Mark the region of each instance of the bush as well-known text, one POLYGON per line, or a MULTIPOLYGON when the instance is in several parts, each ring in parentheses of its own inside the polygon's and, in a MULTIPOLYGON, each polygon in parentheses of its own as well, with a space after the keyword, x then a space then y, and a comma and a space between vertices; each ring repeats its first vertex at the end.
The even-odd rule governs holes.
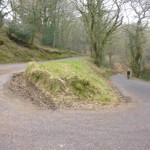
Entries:
POLYGON ((141 78, 147 81, 150 81, 150 69, 146 68, 148 69, 144 69, 141 73, 141 78))
POLYGON ((29 43, 30 40, 33 35, 33 33, 32 29, 23 28, 19 29, 21 27, 15 26, 17 25, 13 25, 9 27, 9 34, 12 35, 12 34, 19 39, 27 43, 29 43))
POLYGON ((51 28, 46 29, 48 28, 44 29, 43 34, 43 36, 41 40, 42 44, 45 45, 52 46, 53 44, 53 35, 52 37, 53 33, 51 28))

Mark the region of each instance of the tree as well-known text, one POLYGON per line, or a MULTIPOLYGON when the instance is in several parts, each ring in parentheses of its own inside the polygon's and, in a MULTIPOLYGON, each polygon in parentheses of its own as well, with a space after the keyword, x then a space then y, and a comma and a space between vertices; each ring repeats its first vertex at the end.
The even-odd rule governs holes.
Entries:
POLYGON ((144 47, 145 42, 146 42, 144 33, 146 29, 148 26, 148 20, 150 16, 149 14, 150 12, 150 4, 149 0, 128 0, 127 3, 131 5, 130 6, 135 15, 135 23, 129 24, 127 28, 126 29, 127 34, 128 38, 129 58, 129 62, 130 66, 132 69, 134 76, 139 77, 142 70, 143 53, 144 47))
POLYGON ((80 17, 76 17, 75 19, 76 20, 71 23, 71 28, 70 32, 67 46, 68 48, 85 54, 88 49, 89 45, 89 40, 87 34, 85 30, 84 25, 80 17))
POLYGON ((67 38, 69 34, 72 20, 72 9, 70 9, 71 6, 67 0, 43 0, 42 5, 42 17, 43 23, 42 27, 43 31, 43 35, 42 40, 43 44, 48 45, 54 47, 65 48, 68 38, 67 38))
POLYGON ((5 0, 0 0, 0 29, 2 27, 3 23, 3 18, 8 15, 11 11, 12 10, 8 10, 9 1, 8 0, 4 1, 5 0))
POLYGON ((0 0, 0 9, 1 7, 0 12, 0 28, 2 25, 3 19, 2 8, 1 9, 2 5, 2 0, 0 0))
POLYGON ((91 42, 91 49, 93 56, 95 59, 96 64, 100 66, 101 65, 104 63, 105 59, 105 48, 109 39, 117 28, 122 24, 123 18, 121 14, 121 10, 122 2, 121 0, 112 0, 111 2, 107 0, 86 0, 88 1, 83 0, 77 1, 74 0, 73 2, 75 5, 78 11, 81 13, 85 28, 91 42))
MULTIPOLYGON (((84 23, 76 21, 80 19, 80 17, 76 16, 76 12, 75 14, 76 9, 70 1, 66 0, 0 0, 0 12, 2 20, 8 9, 9 10, 10 10, 9 18, 11 18, 9 21, 9 26, 7 31, 9 38, 13 39, 17 42, 21 43, 29 47, 32 47, 37 41, 42 43, 43 44, 48 46, 55 47, 63 49, 70 49, 71 47, 75 50, 79 50, 86 46, 85 41, 88 37, 84 37, 85 32, 83 28, 83 24, 84 23), (78 26, 80 27, 80 31, 78 31, 78 26), (82 39, 82 41, 79 40, 82 39)), ((1 25, 3 21, 0 21, 1 25)), ((6 20, 7 22, 7 17, 6 20)))

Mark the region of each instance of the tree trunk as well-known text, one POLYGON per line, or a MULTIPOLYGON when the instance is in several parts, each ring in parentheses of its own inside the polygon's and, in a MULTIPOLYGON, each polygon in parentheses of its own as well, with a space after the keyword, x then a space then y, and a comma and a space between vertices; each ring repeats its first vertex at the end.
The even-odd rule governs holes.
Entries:
POLYGON ((1 13, 0 16, 0 29, 3 25, 3 17, 1 13))
POLYGON ((96 42, 94 46, 95 58, 95 62, 98 66, 102 66, 104 63, 104 58, 105 60, 104 55, 103 53, 105 52, 103 52, 103 48, 99 48, 96 44, 96 42))
POLYGON ((53 47, 56 47, 56 32, 54 30, 53 37, 53 47))

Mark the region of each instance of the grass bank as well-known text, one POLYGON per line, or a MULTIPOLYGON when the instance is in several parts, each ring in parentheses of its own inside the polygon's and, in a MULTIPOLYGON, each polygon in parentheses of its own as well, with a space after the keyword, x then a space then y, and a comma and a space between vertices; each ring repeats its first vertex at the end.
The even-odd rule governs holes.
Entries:
POLYGON ((70 57, 78 55, 75 52, 71 51, 60 50, 44 46, 35 45, 30 48, 24 46, 9 39, 6 33, 0 30, 0 40, 4 42, 3 43, 2 46, 0 43, 0 63, 13 63, 24 62, 35 61, 50 60, 62 58, 70 57))
POLYGON ((98 106, 110 104, 114 103, 118 101, 118 97, 117 95, 112 89, 107 79, 103 77, 104 75, 105 74, 98 75, 97 72, 93 71, 87 61, 79 60, 77 61, 69 61, 55 62, 51 62, 44 64, 39 64, 35 62, 30 62, 24 74, 26 80, 31 82, 38 87, 38 89, 48 97, 50 97, 54 102, 57 106, 82 107, 87 106, 91 108, 97 107, 98 106))

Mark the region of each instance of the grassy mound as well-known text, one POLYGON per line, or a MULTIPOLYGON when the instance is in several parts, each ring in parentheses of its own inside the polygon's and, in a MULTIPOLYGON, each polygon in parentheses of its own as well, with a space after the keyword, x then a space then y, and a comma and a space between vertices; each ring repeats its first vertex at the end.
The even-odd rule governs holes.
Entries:
POLYGON ((2 45, 0 42, 0 63, 4 63, 25 62, 32 61, 49 60, 61 58, 71 57, 77 55, 72 51, 62 51, 57 49, 53 49, 49 47, 41 46, 37 45, 32 47, 33 48, 28 48, 23 45, 18 44, 20 43, 15 43, 15 42, 9 39, 6 33, 0 30, 0 41, 2 41, 2 45))
POLYGON ((102 77, 101 77, 96 73, 88 66, 86 61, 85 61, 79 60, 81 61, 71 61, 53 62, 42 64, 41 65, 35 62, 29 63, 29 64, 25 72, 25 78, 29 81, 36 85, 46 96, 51 97, 58 106, 65 105, 69 106, 73 106, 76 103, 84 105, 88 104, 92 104, 92 108, 93 107, 97 105, 104 105, 109 104, 118 100, 117 96, 110 87, 110 86, 107 80, 102 77))

